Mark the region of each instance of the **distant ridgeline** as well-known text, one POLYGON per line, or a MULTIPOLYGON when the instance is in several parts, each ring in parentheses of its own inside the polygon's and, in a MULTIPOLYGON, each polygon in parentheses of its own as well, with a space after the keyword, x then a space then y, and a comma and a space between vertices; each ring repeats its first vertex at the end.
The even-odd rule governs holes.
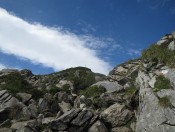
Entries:
POLYGON ((0 71, 0 132, 65 132, 175 132, 175 115, 174 111, 175 107, 175 33, 165 35, 165 36, 159 41, 143 51, 141 57, 137 59, 128 61, 117 66, 106 76, 102 74, 92 72, 90 69, 83 67, 72 68, 46 75, 35 75, 29 70, 20 70, 5 69, 0 71))

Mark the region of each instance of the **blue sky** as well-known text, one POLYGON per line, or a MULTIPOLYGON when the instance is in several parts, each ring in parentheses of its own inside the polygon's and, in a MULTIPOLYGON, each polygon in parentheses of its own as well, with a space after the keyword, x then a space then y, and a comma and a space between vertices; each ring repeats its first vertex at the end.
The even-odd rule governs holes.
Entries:
POLYGON ((139 57, 142 50, 160 39, 163 35, 175 31, 175 0, 24 0, 0 0, 0 68, 7 68, 30 69, 37 74, 44 74, 65 69, 66 68, 78 66, 86 66, 92 69, 93 71, 107 74, 114 66, 127 60, 139 57))

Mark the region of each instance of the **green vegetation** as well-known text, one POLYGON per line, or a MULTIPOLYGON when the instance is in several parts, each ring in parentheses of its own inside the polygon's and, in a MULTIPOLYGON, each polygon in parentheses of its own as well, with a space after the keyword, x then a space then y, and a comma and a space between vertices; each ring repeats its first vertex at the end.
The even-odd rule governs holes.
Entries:
POLYGON ((162 63, 171 67, 175 67, 175 51, 170 50, 166 47, 169 46, 165 44, 161 45, 156 45, 154 44, 152 45, 147 49, 142 52, 142 60, 157 61, 155 62, 162 63))
POLYGON ((90 86, 94 83, 95 83, 95 75, 90 69, 82 67, 75 67, 77 68, 72 68, 65 70, 64 70, 60 72, 59 73, 61 77, 67 79, 65 80, 73 81, 74 85, 74 87, 75 87, 77 91, 82 90, 90 86))
POLYGON ((12 73, 2 77, 1 80, 1 82, 5 82, 5 84, 1 85, 1 89, 5 89, 9 91, 10 93, 14 95, 19 92, 25 92, 33 95, 33 98, 37 99, 42 96, 43 96, 43 91, 41 91, 35 88, 24 79, 23 78, 20 74, 21 73, 19 73, 15 72, 17 73, 12 73))
POLYGON ((60 88, 59 88, 54 85, 50 88, 52 89, 49 89, 49 93, 53 95, 54 95, 59 92, 60 92, 60 88))
POLYGON ((59 88, 53 85, 49 91, 48 92, 53 95, 57 93, 58 92, 62 91, 63 92, 70 93, 70 85, 68 84, 66 84, 61 87, 63 88, 59 88))
POLYGON ((67 93, 70 93, 70 85, 68 84, 66 84, 62 86, 61 91, 63 91, 67 93))
POLYGON ((98 98, 94 98, 92 101, 92 105, 93 104, 95 108, 104 108, 108 106, 108 103, 104 100, 99 97, 98 98))
POLYGON ((87 88, 81 91, 80 90, 80 94, 85 96, 89 98, 91 97, 95 98, 100 96, 102 93, 106 92, 106 89, 104 87, 100 86, 93 86, 88 88, 87 88))
POLYGON ((106 106, 107 106, 107 102, 106 102, 102 99, 100 97, 101 94, 107 91, 106 90, 105 88, 101 86, 95 86, 97 85, 90 87, 80 91, 80 95, 83 95, 87 97, 87 98, 91 98, 92 96, 92 104, 93 104, 95 108, 102 108, 106 106))
POLYGON ((6 89, 10 91, 13 95, 13 93, 21 92, 25 92, 26 90, 27 88, 27 90, 31 89, 31 86, 26 80, 25 81, 19 73, 12 73, 10 74, 9 74, 3 77, 1 82, 5 82, 5 84, 1 86, 2 89, 6 89))
POLYGON ((163 96, 165 97, 160 98, 158 103, 159 103, 160 106, 164 108, 170 107, 171 106, 171 102, 168 96, 163 96))
POLYGON ((131 84, 131 86, 127 88, 125 92, 125 96, 129 96, 129 97, 133 95, 136 91, 137 89, 134 84, 131 84))
POLYGON ((163 89, 170 89, 171 87, 170 80, 166 78, 162 75, 158 76, 156 79, 156 83, 155 81, 154 88, 156 89, 154 89, 156 92, 159 91, 163 89))

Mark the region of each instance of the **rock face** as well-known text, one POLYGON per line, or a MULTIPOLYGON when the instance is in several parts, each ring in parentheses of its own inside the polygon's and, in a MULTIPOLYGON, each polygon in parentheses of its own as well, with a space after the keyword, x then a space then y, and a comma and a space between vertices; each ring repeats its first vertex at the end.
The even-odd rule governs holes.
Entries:
POLYGON ((151 80, 151 77, 143 72, 139 72, 139 74, 137 80, 140 85, 140 89, 139 93, 140 97, 140 102, 138 114, 138 119, 136 131, 141 132, 139 131, 145 132, 149 131, 150 132, 161 132, 165 131, 172 132, 175 130, 174 126, 175 122, 174 118, 172 117, 174 114, 174 96, 175 90, 171 89, 164 89, 156 93, 153 90, 153 88, 151 88, 148 82, 151 80), (159 101, 161 97, 169 97, 171 102, 172 106, 165 108, 160 106, 159 101))
POLYGON ((158 42, 143 53, 141 58, 128 61, 115 67, 107 76, 97 73, 93 73, 90 69, 82 67, 72 68, 47 75, 35 75, 29 70, 20 70, 22 71, 7 69, 0 71, 0 132, 53 132, 106 132, 175 132, 175 67, 175 61, 174 57, 175 53, 175 34, 167 34, 158 42))

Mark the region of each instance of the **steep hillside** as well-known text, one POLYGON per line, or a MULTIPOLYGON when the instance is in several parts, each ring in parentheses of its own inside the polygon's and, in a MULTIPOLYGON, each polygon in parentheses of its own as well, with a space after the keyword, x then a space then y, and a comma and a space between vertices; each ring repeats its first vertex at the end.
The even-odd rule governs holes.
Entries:
POLYGON ((20 70, 22 71, 7 69, 0 71, 0 132, 43 132, 94 132, 175 132, 175 118, 174 120, 175 110, 175 34, 167 34, 159 41, 143 51, 140 58, 126 62, 117 66, 106 76, 101 74, 93 73, 90 69, 82 67, 72 68, 47 75, 35 75, 29 70, 20 70))

